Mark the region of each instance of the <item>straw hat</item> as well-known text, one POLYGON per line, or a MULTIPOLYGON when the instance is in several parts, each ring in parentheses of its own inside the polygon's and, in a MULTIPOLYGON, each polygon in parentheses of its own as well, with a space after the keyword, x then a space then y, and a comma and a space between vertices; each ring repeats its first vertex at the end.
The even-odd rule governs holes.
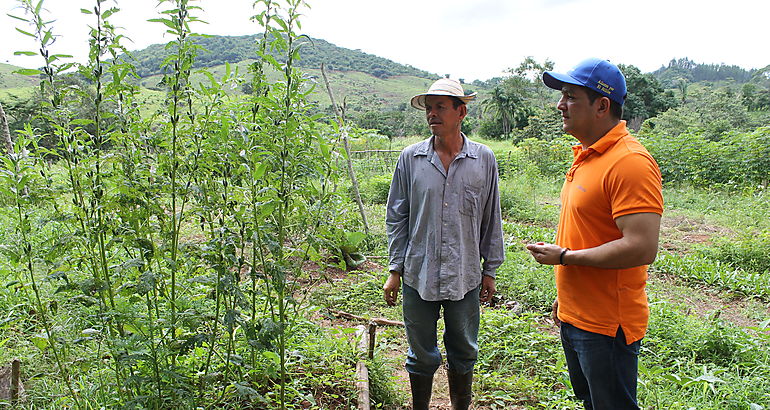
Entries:
POLYGON ((455 97, 459 98, 463 103, 467 103, 476 98, 476 94, 475 92, 469 95, 465 95, 462 86, 457 80, 446 78, 441 78, 433 83, 427 92, 412 97, 411 104, 414 108, 421 110, 425 110, 425 97, 428 95, 441 95, 455 97))

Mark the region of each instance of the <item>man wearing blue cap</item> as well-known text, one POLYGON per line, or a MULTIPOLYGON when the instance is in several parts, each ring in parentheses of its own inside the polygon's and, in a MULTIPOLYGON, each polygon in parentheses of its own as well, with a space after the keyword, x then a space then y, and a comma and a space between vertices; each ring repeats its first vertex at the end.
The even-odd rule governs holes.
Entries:
POLYGON ((637 409, 636 389, 640 343, 646 332, 649 315, 646 292, 647 266, 655 259, 663 204, 660 172, 656 162, 644 147, 630 135, 621 116, 626 94, 626 79, 617 67, 605 60, 587 59, 566 74, 545 72, 542 79, 547 86, 562 91, 557 107, 563 117, 563 129, 581 143, 573 147, 574 161, 566 176, 561 195, 561 209, 556 244, 539 243, 526 246, 538 263, 555 265, 557 295, 552 315, 560 330, 563 347, 574 392, 587 409, 637 409))
POLYGON ((449 392, 453 410, 465 410, 471 404, 473 372, 478 352, 477 339, 480 320, 479 302, 489 301, 495 293, 495 273, 504 257, 496 159, 488 147, 470 140, 461 132, 461 124, 467 113, 466 103, 474 99, 475 94, 465 95, 460 82, 446 78, 433 83, 428 92, 414 96, 410 102, 413 107, 424 112, 433 137, 403 149, 396 166, 388 195, 386 220, 389 245, 389 276, 383 288, 385 302, 394 306, 403 281, 403 314, 409 348, 405 367, 409 374, 414 410, 429 409, 434 374, 441 364, 442 358, 437 345, 437 321, 443 308, 449 392))

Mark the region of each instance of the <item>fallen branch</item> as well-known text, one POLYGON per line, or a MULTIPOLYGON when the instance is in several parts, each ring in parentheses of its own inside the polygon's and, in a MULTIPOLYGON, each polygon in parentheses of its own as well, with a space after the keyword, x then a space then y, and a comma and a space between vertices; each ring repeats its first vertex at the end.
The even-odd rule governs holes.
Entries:
POLYGON ((366 256, 367 259, 375 259, 373 260, 382 259, 386 259, 390 256, 366 256))
POLYGON ((351 314, 346 312, 335 310, 330 309, 330 311, 333 315, 347 319, 368 322, 366 323, 372 322, 378 325, 393 326, 404 326, 404 323, 400 321, 396 321, 383 318, 368 318, 361 316, 351 314))

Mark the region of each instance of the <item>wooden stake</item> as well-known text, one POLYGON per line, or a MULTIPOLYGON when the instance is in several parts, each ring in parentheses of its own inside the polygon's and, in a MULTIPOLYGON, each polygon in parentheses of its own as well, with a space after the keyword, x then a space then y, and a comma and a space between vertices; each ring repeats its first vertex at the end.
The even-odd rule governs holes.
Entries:
POLYGON ((354 192, 355 199, 358 205, 365 231, 368 236, 369 232, 369 229, 363 205, 360 195, 358 183, 352 166, 351 151, 349 147, 346 128, 344 123, 344 119, 340 112, 338 107, 335 102, 333 94, 329 84, 325 70, 324 64, 321 64, 321 71, 326 87, 329 96, 337 117, 344 148, 346 152, 347 160, 347 168, 354 192))
MULTIPOLYGON (((358 360, 356 368, 356 387, 358 391, 358 410, 370 410, 370 400, 369 379, 368 370, 366 366, 366 362, 363 360, 358 360)), ((369 343, 369 337, 363 325, 359 325, 356 334, 360 337, 358 345, 359 350, 363 351, 369 343)))
POLYGON ((376 333, 377 323, 371 320, 368 327, 368 332, 369 336, 368 341, 368 358, 372 361, 374 354, 375 341, 376 333))
POLYGON ((19 401, 20 383, 20 362, 17 358, 12 361, 11 379, 10 396, 11 403, 15 405, 19 401))

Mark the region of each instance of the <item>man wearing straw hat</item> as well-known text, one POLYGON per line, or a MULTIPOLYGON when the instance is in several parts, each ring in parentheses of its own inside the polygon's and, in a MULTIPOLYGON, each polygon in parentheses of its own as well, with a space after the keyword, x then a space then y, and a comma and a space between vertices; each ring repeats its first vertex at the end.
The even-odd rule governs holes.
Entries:
POLYGON ((574 161, 566 176, 561 193, 562 206, 555 244, 538 243, 526 246, 538 263, 555 265, 557 298, 554 303, 553 318, 559 327, 573 391, 587 409, 638 409, 636 394, 638 358, 640 343, 646 332, 649 314, 646 292, 647 267, 656 257, 663 202, 660 171, 656 162, 645 148, 630 134, 621 118, 626 94, 626 81, 618 67, 605 60, 591 58, 580 63, 566 74, 543 72, 544 85, 561 91, 562 96, 557 105, 563 119, 563 130, 576 138, 580 144, 573 147, 574 161))
POLYGON ((470 405, 473 370, 478 354, 479 304, 491 300, 495 290, 495 272, 504 258, 496 160, 490 148, 469 140, 461 131, 461 124, 467 113, 466 104, 475 98, 475 94, 465 95, 460 82, 445 77, 433 83, 428 92, 412 97, 411 104, 414 108, 425 111, 427 122, 432 132, 432 137, 404 149, 399 157, 388 196, 386 221, 389 245, 389 276, 384 286, 384 300, 394 306, 403 281, 403 313, 409 347, 405 367, 409 374, 414 409, 427 409, 430 402, 433 376, 443 360, 437 345, 437 320, 443 307, 445 329, 443 338, 447 359, 447 372, 453 409, 467 409, 470 405))

